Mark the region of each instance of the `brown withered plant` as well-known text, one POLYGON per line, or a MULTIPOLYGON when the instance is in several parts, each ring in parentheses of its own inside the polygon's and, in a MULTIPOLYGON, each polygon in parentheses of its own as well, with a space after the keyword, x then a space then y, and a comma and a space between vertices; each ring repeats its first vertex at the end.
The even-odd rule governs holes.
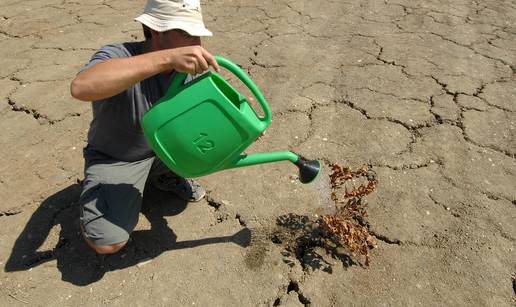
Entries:
POLYGON ((363 264, 369 267, 370 261, 369 250, 375 246, 374 240, 370 234, 364 219, 367 217, 367 204, 363 198, 375 190, 377 181, 374 173, 365 165, 354 171, 348 167, 343 167, 336 163, 331 165, 332 171, 330 175, 330 181, 332 190, 331 199, 335 202, 336 210, 335 214, 321 216, 322 228, 326 236, 336 243, 348 248, 352 254, 363 259, 363 264))

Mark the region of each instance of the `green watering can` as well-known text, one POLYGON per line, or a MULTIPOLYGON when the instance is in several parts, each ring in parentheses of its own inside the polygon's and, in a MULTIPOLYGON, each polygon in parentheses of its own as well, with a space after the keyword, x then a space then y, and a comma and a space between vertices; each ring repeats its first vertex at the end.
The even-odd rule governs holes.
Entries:
POLYGON ((143 131, 150 146, 167 167, 180 176, 189 178, 201 176, 227 169, 265 163, 287 160, 295 164, 299 169, 301 182, 308 183, 314 180, 320 172, 321 166, 319 160, 307 160, 292 152, 277 152, 246 155, 241 153, 271 124, 271 111, 260 91, 243 70, 227 59, 216 55, 216 59, 220 66, 226 68, 239 78, 250 90, 262 107, 264 114, 263 118, 258 117, 245 98, 217 73, 209 71, 184 85, 187 74, 178 72, 164 96, 143 116, 142 123, 143 131))

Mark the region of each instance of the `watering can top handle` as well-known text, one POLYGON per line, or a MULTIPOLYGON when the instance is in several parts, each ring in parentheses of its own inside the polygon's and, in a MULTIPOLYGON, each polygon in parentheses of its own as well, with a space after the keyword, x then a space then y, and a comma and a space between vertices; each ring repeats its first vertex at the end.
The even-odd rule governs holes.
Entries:
POLYGON ((227 59, 220 56, 215 56, 216 61, 220 66, 225 68, 231 72, 235 75, 248 87, 251 92, 255 97, 261 106, 264 112, 264 116, 261 120, 268 126, 271 120, 271 111, 265 99, 259 89, 249 77, 239 66, 232 62, 227 59))

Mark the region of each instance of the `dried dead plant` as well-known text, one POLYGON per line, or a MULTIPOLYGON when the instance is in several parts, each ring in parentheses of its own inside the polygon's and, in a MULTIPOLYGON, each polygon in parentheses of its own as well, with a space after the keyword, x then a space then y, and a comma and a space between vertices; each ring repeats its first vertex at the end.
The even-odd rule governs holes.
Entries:
POLYGON ((358 255, 364 258, 363 264, 369 266, 370 263, 369 250, 376 245, 365 224, 364 219, 367 215, 366 208, 367 204, 362 198, 374 191, 376 186, 376 178, 374 173, 365 165, 354 171, 348 167, 343 167, 336 163, 331 165, 332 171, 330 175, 330 179, 332 190, 331 198, 335 203, 337 209, 335 214, 331 215, 325 215, 321 217, 323 229, 330 238, 337 243, 348 248, 354 255, 358 255), (356 187, 356 181, 361 183, 356 187), (350 189, 347 188, 351 185, 350 189))

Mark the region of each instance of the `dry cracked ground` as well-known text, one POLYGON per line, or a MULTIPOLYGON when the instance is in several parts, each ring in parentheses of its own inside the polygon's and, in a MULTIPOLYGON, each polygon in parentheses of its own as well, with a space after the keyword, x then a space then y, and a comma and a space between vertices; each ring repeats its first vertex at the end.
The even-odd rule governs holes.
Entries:
POLYGON ((101 258, 88 250, 78 234, 78 198, 83 165, 81 152, 91 116, 89 104, 72 100, 68 85, 76 72, 103 43, 142 40, 141 26, 132 20, 143 9, 144 1, 4 0, 0 1, 0 199, 0 306, 96 305, 181 306, 297 306, 398 305, 514 306, 516 294, 511 276, 516 270, 516 1, 502 0, 219 1, 204 1, 205 22, 216 35, 203 42, 211 52, 228 57, 243 66, 263 91, 273 110, 274 119, 266 137, 248 152, 293 150, 309 157, 356 167, 368 163, 377 174, 377 191, 368 196, 369 208, 368 227, 379 245, 371 251, 371 267, 329 256, 322 250, 302 244, 296 253, 289 253, 281 242, 269 236, 279 216, 311 216, 328 204, 328 191, 323 184, 301 185, 295 178, 295 169, 285 162, 222 172, 200 179, 211 193, 207 201, 189 205, 149 187, 145 209, 130 244, 116 255, 101 258))

